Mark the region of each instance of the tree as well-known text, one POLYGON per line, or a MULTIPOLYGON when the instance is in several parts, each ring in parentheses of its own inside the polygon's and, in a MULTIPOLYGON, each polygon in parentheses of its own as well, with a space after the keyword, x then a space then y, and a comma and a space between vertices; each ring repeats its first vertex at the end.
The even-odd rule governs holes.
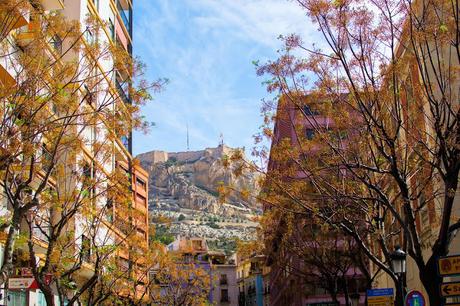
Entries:
POLYGON ((303 292, 305 296, 314 296, 321 289, 327 292, 333 302, 340 303, 339 294, 343 297, 346 305, 351 305, 350 293, 362 292, 371 287, 372 275, 366 258, 354 242, 353 238, 344 236, 340 230, 330 226, 314 217, 307 220, 296 218, 296 214, 277 209, 273 209, 266 213, 262 221, 262 225, 265 242, 265 252, 269 257, 267 262, 271 264, 275 274, 279 264, 282 276, 276 277, 284 277, 278 282, 289 282, 293 283, 280 299, 288 302, 290 297, 297 294, 296 290, 303 292))
MULTIPOLYGON (((89 39, 106 25, 90 17, 84 25, 66 19, 58 12, 44 12, 38 1, 8 0, 0 3, 1 42, 0 61, 3 69, 7 68, 9 77, 0 79, 0 184, 8 211, 0 227, 5 236, 5 252, 1 266, 1 283, 5 283, 12 272, 14 254, 21 252, 32 262, 33 273, 49 305, 55 305, 51 286, 56 286, 63 304, 65 296, 73 302, 101 280, 103 266, 115 253, 119 245, 107 231, 110 226, 105 218, 115 204, 120 211, 129 208, 131 194, 129 176, 112 162, 123 150, 119 139, 135 128, 146 129, 148 125, 140 114, 140 106, 151 98, 148 91, 161 88, 163 80, 151 84, 138 79, 142 72, 142 65, 136 61, 123 49, 112 44, 89 39), (90 250, 93 256, 94 274, 83 283, 76 284, 73 279, 84 267, 83 263, 90 250), (111 80, 118 71, 127 76, 122 82, 123 92, 114 88, 111 80), (28 24, 19 23, 23 14, 30 14, 32 18, 28 24), (45 255, 36 263, 36 253, 45 255), (122 103, 127 93, 130 99, 129 103, 122 103), (111 68, 102 70, 101 63, 111 68)), ((130 232, 127 228, 125 235, 129 238, 130 232)))
MULTIPOLYGON (((452 214, 460 167, 458 145, 459 51, 458 2, 433 0, 412 2, 382 0, 363 3, 356 1, 297 0, 299 4, 316 24, 324 39, 326 49, 306 45, 295 34, 285 38, 285 53, 277 60, 258 66, 259 75, 269 75, 268 90, 279 94, 312 129, 306 134, 297 118, 284 118, 287 123, 295 126, 295 137, 281 141, 272 147, 271 160, 286 168, 268 174, 267 179, 280 195, 291 199, 297 213, 314 214, 352 237, 371 262, 397 282, 398 278, 389 264, 389 253, 396 237, 419 268, 419 276, 427 292, 432 305, 441 304, 442 300, 438 288, 441 279, 436 276, 436 259, 448 253, 450 230, 460 225, 452 214), (335 210, 318 210, 313 200, 304 193, 306 182, 310 182, 320 200, 335 210), (322 117, 329 118, 333 126, 332 130, 319 123, 315 114, 310 111, 315 108, 322 117), (424 241, 421 237, 425 230, 433 231, 436 241, 424 241), (427 215, 431 226, 418 225, 422 214, 427 215), (356 225, 364 221, 369 231, 363 235, 356 225), (306 52, 305 58, 298 58, 293 55, 293 49, 306 52), (304 180, 286 179, 301 171, 304 180), (423 256, 426 245, 431 246, 430 257, 423 256), (442 215, 436 216, 436 204, 442 215), (375 239, 375 243, 370 242, 369 235, 375 239)), ((269 100, 265 107, 267 124, 259 137, 273 137, 270 124, 275 117, 269 100)), ((266 205, 277 205, 277 198, 266 200, 266 205)), ((266 157, 268 152, 261 150, 257 155, 266 157)), ((397 290, 400 302, 403 293, 397 290)))
POLYGON ((176 306, 183 305, 203 305, 207 303, 211 288, 211 268, 208 263, 203 263, 192 261, 190 262, 184 261, 180 255, 168 253, 164 251, 158 264, 152 272, 153 276, 151 280, 150 297, 153 305, 172 305, 176 306))

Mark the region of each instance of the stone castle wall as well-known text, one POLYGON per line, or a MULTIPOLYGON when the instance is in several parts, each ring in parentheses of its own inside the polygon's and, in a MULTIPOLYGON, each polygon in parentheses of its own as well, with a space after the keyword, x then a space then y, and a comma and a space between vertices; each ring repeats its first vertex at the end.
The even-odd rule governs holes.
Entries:
POLYGON ((219 145, 219 146, 215 148, 207 148, 203 150, 196 151, 176 152, 152 151, 140 154, 136 157, 141 161, 147 161, 153 164, 157 163, 166 162, 170 158, 174 158, 180 162, 193 162, 198 160, 203 157, 211 156, 218 159, 223 156, 222 155, 231 153, 233 149, 225 145, 219 145))

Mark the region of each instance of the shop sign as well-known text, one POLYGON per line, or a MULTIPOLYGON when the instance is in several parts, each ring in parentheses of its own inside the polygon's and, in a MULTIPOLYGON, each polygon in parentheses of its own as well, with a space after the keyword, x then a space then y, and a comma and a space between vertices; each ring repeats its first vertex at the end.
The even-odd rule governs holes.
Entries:
POLYGON ((460 274, 460 255, 452 255, 454 256, 450 256, 440 257, 438 260, 438 272, 440 276, 448 276, 460 274))
POLYGON ((377 288, 375 289, 367 290, 367 296, 368 306, 392 306, 394 301, 394 289, 392 288, 377 288))
POLYGON ((38 287, 38 285, 34 278, 9 278, 8 283, 8 289, 37 289, 38 287))
POLYGON ((460 282, 445 282, 447 283, 442 283, 440 288, 441 294, 444 297, 449 297, 460 296, 460 282))

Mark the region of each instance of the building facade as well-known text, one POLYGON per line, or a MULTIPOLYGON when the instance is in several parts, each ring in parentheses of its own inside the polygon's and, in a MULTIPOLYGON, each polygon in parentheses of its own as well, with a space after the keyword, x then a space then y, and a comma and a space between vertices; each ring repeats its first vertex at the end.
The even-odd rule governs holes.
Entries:
MULTIPOLYGON (((344 254, 353 254, 349 242, 341 232, 323 232, 320 228, 320 221, 309 223, 309 216, 299 220, 285 212, 291 209, 296 211, 296 206, 290 206, 289 202, 280 202, 280 208, 273 206, 265 206, 265 212, 274 216, 273 224, 266 232, 266 246, 267 264, 270 268, 270 305, 346 305, 346 294, 343 288, 347 288, 347 294, 360 293, 360 306, 365 304, 365 283, 363 274, 355 261, 338 258, 344 254), (324 253, 331 255, 326 257, 324 253)), ((278 103, 268 170, 269 174, 277 180, 301 184, 304 195, 293 196, 299 201, 315 207, 319 211, 331 206, 319 198, 313 186, 313 180, 307 170, 299 165, 304 163, 312 169, 321 165, 319 155, 328 144, 316 141, 316 134, 325 132, 332 135, 336 134, 342 145, 346 146, 345 138, 340 135, 346 133, 338 128, 333 118, 321 114, 322 97, 306 94, 302 95, 282 96, 278 103), (286 146, 302 152, 289 157, 287 161, 279 157, 277 146, 286 146), (299 167, 289 171, 284 170, 297 163, 299 167)), ((329 170, 320 170, 323 175, 329 170)))
POLYGON ((266 264, 266 257, 263 255, 256 255, 246 258, 237 258, 237 273, 238 295, 238 306, 264 306, 271 305, 270 298, 270 268, 266 264))
MULTIPOLYGON (((121 288, 117 293, 121 299, 142 299, 148 289, 148 270, 144 256, 148 249, 148 174, 133 160, 130 118, 129 108, 132 104, 131 82, 134 69, 118 58, 132 58, 133 6, 132 0, 74 0, 70 1, 52 0, 38 1, 17 1, 16 6, 0 6, 2 21, 6 22, 1 34, 0 87, 2 101, 11 98, 11 92, 22 86, 27 78, 19 67, 21 52, 25 53, 39 41, 42 45, 41 53, 36 56, 47 61, 43 66, 43 79, 51 78, 48 84, 58 84, 51 74, 59 70, 49 67, 77 67, 78 76, 61 75, 63 87, 58 93, 71 102, 79 103, 78 110, 90 109, 93 118, 89 121, 82 115, 75 116, 77 124, 65 131, 79 148, 65 153, 50 150, 51 145, 62 146, 54 139, 44 140, 40 151, 43 169, 34 175, 31 191, 42 182, 47 169, 43 166, 47 161, 54 171, 44 183, 60 197, 69 196, 66 205, 74 204, 72 212, 60 229, 61 236, 69 232, 72 242, 60 249, 61 257, 75 257, 74 262, 62 263, 64 271, 73 265, 75 270, 69 278, 68 299, 72 298, 74 291, 87 282, 98 272, 107 273, 106 268, 101 270, 100 264, 109 267, 113 263, 121 273, 114 275, 111 281, 113 288, 121 288), (73 32, 61 33, 59 29, 46 28, 61 16, 65 22, 74 24, 73 32), (40 37, 48 31, 54 31, 54 36, 40 37)), ((18 258, 29 249, 20 245, 14 250, 13 269, 9 274, 8 291, 2 290, 0 304, 17 305, 45 305, 44 296, 33 277, 34 264, 18 258)), ((46 262, 54 227, 63 222, 63 215, 45 207, 34 206, 27 218, 21 222, 19 232, 25 235, 30 232, 27 222, 32 222, 31 239, 34 243, 35 264, 41 268, 46 262)), ((52 116, 59 118, 66 111, 60 106, 41 97, 52 116)), ((2 217, 8 217, 13 212, 9 197, 2 193, 2 217)), ((5 253, 5 242, 9 232, 7 228, 2 231, 0 257, 2 263, 5 253)), ((49 282, 53 284, 59 274, 55 271, 49 273, 49 282)), ((38 91, 45 97, 47 92, 53 94, 53 89, 44 87, 38 91)), ((52 285, 51 289, 55 295, 55 304, 59 300, 56 286, 52 285)), ((38 101, 22 92, 23 100, 38 101)), ((108 288, 94 287, 95 292, 102 292, 108 288)), ((69 208, 65 206, 62 211, 67 212, 69 208)), ((7 144, 4 149, 10 149, 7 144)))
POLYGON ((208 272, 209 280, 209 293, 208 301, 214 305, 238 305, 238 293, 236 273, 237 266, 234 259, 227 256, 222 252, 209 250, 205 239, 196 237, 194 238, 179 237, 175 241, 168 245, 168 251, 179 256, 176 264, 179 266, 183 263, 194 263, 208 272))

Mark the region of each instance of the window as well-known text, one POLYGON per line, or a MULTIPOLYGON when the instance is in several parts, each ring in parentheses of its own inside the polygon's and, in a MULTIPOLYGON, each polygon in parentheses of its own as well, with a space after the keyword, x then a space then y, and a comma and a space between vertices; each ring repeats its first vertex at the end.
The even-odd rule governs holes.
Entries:
POLYGON ((139 194, 136 194, 136 204, 140 205, 142 207, 146 207, 146 198, 143 196, 139 194))
POLYGON ((95 37, 92 32, 90 28, 88 27, 87 26, 84 32, 84 37, 87 43, 89 44, 93 44, 95 41, 95 37))
POLYGON ((109 18, 109 25, 110 33, 112 41, 115 41, 115 27, 113 22, 111 18, 109 18))
POLYGON ((124 103, 131 104, 129 96, 129 84, 121 79, 118 75, 115 78, 115 83, 118 94, 118 96, 124 103))
POLYGON ((315 134, 315 131, 312 129, 306 129, 305 135, 308 140, 312 140, 315 134))
POLYGON ((137 185, 143 188, 144 190, 146 186, 146 184, 142 179, 138 178, 136 178, 136 185, 137 185))
POLYGON ((129 274, 131 270, 132 266, 131 262, 123 258, 119 258, 118 261, 118 265, 120 270, 124 273, 125 273, 129 274))
POLYGON ((124 135, 122 136, 121 137, 121 141, 124 147, 129 151, 129 137, 128 137, 124 135))
POLYGON ((92 180, 95 177, 94 168, 93 166, 87 163, 86 162, 82 169, 82 195, 85 196, 93 196, 91 195, 95 193, 95 186, 92 180))
POLYGON ((100 0, 92 0, 92 2, 94 5, 97 11, 99 11, 99 4, 100 0))
POLYGON ((84 97, 84 99, 89 105, 93 105, 93 104, 95 100, 95 94, 92 92, 91 91, 87 85, 85 83, 84 87, 86 91, 86 93, 84 97))
POLYGON ((228 289, 221 289, 221 302, 229 302, 228 289))
POLYGON ((49 172, 52 170, 53 166, 53 157, 46 144, 44 144, 46 143, 42 144, 42 168, 45 172, 49 172))
POLYGON ((139 238, 144 239, 146 238, 145 230, 144 232, 143 230, 138 228, 137 230, 137 234, 139 238))
POLYGON ((37 301, 38 299, 38 306, 47 306, 45 296, 41 290, 37 290, 38 296, 37 301))
POLYGON ((88 262, 90 261, 91 257, 91 242, 89 238, 84 235, 82 235, 81 252, 82 260, 88 262))
POLYGON ((8 293, 8 305, 11 306, 23 306, 27 305, 27 293, 29 292, 23 291, 15 291, 9 290, 8 293))
POLYGON ((318 115, 319 113, 319 112, 313 109, 312 109, 310 105, 304 105, 303 107, 303 111, 305 115, 309 116, 318 115))
POLYGON ((113 223, 114 218, 113 213, 113 198, 109 197, 107 198, 106 207, 106 218, 108 222, 113 223))
POLYGON ((225 274, 221 274, 220 277, 220 285, 227 285, 228 283, 227 279, 227 275, 225 274))
POLYGON ((54 35, 52 39, 51 43, 56 53, 60 55, 61 53, 62 55, 62 40, 58 35, 54 35))

